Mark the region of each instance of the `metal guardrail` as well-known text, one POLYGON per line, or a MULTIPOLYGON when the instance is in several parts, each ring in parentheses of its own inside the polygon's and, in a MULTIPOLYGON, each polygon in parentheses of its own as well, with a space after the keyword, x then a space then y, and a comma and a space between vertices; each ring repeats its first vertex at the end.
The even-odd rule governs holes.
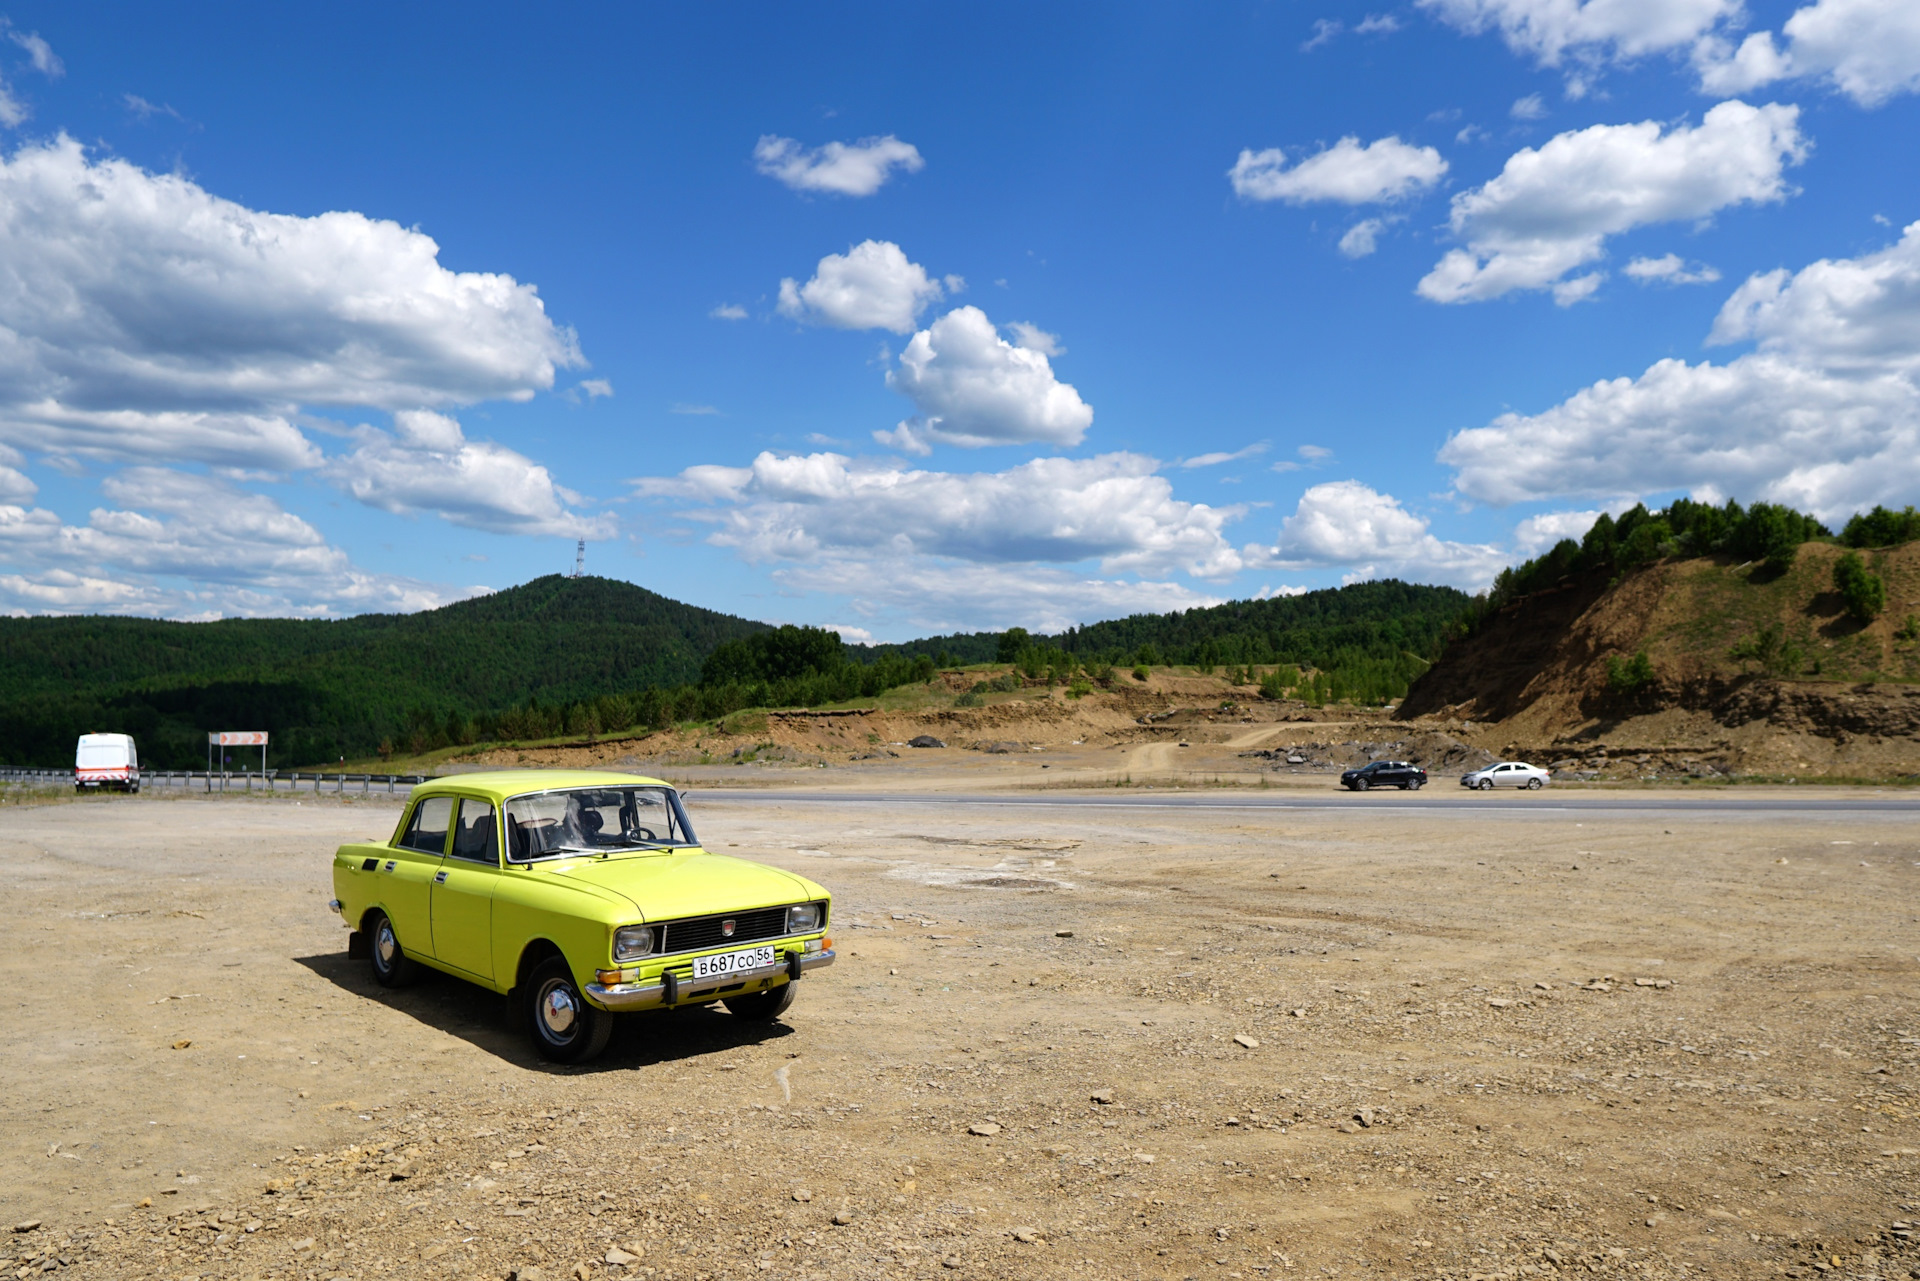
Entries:
MULTIPOLYGON (((389 795, 401 795, 401 790, 428 781, 426 775, 362 774, 270 770, 266 772, 142 770, 139 777, 141 787, 176 787, 213 793, 236 791, 306 791, 373 795, 377 790, 389 795)), ((0 768, 0 783, 14 783, 73 786, 74 771, 0 768)))

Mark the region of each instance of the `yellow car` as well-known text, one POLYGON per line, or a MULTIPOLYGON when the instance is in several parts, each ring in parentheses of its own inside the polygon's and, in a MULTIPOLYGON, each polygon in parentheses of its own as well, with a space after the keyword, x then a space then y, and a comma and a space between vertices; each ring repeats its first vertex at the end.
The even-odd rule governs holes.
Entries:
POLYGON ((538 1052, 555 1062, 585 1062, 606 1047, 615 1013, 721 1001, 740 1018, 764 1022, 785 1013, 805 972, 832 964, 829 891, 798 875, 702 849, 674 788, 659 780, 606 772, 503 771, 450 776, 416 787, 390 842, 342 845, 333 860, 334 908, 351 929, 348 954, 369 957, 375 981, 392 988, 413 980, 423 964, 509 995, 538 1052))

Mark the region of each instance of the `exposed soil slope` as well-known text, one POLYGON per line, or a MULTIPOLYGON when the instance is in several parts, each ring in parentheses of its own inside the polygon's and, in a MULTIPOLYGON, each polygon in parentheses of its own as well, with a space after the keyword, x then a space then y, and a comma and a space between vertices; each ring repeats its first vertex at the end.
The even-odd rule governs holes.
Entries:
POLYGON ((1658 563, 1611 583, 1594 577, 1522 599, 1487 620, 1474 635, 1455 643, 1413 687, 1397 713, 1400 718, 1437 717, 1474 724, 1503 743, 1543 754, 1689 753, 1710 758, 1710 770, 1800 770, 1878 774, 1910 771, 1920 764, 1920 643, 1902 635, 1920 605, 1920 544, 1866 554, 1871 568, 1887 581, 1887 609, 1865 626, 1848 616, 1832 584, 1833 565, 1843 549, 1808 543, 1788 573, 1769 576, 1761 566, 1708 558, 1658 563), (1633 690, 1609 685, 1609 660, 1625 661, 1644 652, 1653 678, 1633 690), (1770 633, 1777 639, 1768 659, 1734 657, 1737 647, 1770 633))

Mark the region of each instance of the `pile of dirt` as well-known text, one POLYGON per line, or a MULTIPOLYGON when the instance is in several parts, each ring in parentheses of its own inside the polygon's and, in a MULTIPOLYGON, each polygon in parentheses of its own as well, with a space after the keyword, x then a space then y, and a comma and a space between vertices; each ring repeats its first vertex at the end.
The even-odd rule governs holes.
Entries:
POLYGON ((1622 761, 1659 760, 1671 771, 1693 774, 1801 772, 1889 777, 1920 772, 1920 645, 1912 619, 1920 607, 1920 543, 1867 554, 1870 566, 1887 584, 1888 608, 1870 624, 1851 619, 1831 584, 1838 546, 1808 543, 1784 575, 1714 557, 1661 562, 1611 582, 1596 575, 1521 599, 1483 620, 1473 635, 1455 642, 1414 685, 1394 716, 1433 724, 1498 754, 1549 763, 1577 760, 1601 775, 1620 773, 1622 761), (1637 681, 1628 667, 1642 656, 1646 667, 1637 681))

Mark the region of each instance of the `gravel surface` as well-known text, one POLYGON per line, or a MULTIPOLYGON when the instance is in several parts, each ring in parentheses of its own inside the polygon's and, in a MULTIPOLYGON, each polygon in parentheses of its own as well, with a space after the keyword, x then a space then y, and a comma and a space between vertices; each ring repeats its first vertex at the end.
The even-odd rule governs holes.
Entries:
POLYGON ((442 976, 398 993, 375 988, 325 904, 333 845, 391 829, 397 806, 325 799, 102 798, 5 810, 2 980, 13 1011, 0 1042, 0 1276, 365 1278, 1160 1277, 1920 1276, 1915 989, 1920 843, 1900 814, 1571 813, 1490 824, 1419 811, 1192 811, 741 803, 704 791, 693 815, 710 846, 800 870, 835 890, 837 966, 811 976, 782 1023, 755 1027, 710 1009, 626 1018, 602 1061, 570 1070, 541 1064, 507 1023, 504 999, 442 976))

